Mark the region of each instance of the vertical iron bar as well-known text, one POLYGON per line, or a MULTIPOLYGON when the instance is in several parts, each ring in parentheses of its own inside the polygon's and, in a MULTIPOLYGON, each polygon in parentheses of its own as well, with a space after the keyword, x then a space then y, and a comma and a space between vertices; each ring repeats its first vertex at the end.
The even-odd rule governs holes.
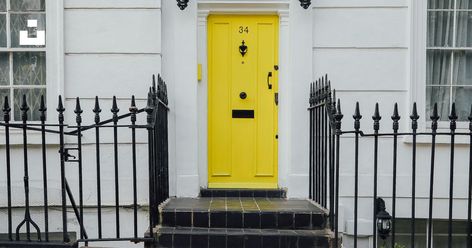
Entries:
POLYGON ((328 129, 327 120, 327 99, 328 95, 327 88, 327 74, 325 78, 325 83, 323 91, 323 99, 322 120, 323 121, 322 128, 322 140, 323 138, 322 143, 323 144, 322 149, 322 159, 323 157, 322 165, 323 171, 322 176, 323 180, 322 181, 323 197, 322 201, 325 208, 327 207, 327 178, 328 180, 327 171, 327 127, 328 129))
POLYGON ((65 108, 63 107, 62 98, 63 97, 59 96, 59 101, 57 109, 58 113, 59 127, 60 150, 61 172, 61 183, 62 205, 62 213, 63 235, 63 242, 69 242, 67 223, 67 217, 66 194, 66 186, 65 163, 65 155, 66 157, 64 146, 64 114, 65 108))
POLYGON ((376 224, 377 206, 377 201, 376 201, 378 193, 378 148, 379 144, 378 143, 380 124, 381 117, 379 111, 379 104, 377 103, 376 102, 374 114, 372 118, 374 121, 373 127, 374 131, 374 177, 373 204, 373 247, 376 248, 377 246, 377 228, 376 224))
POLYGON ((315 150, 315 165, 314 163, 315 169, 315 176, 314 174, 315 180, 314 182, 315 200, 318 204, 319 202, 319 151, 319 131, 320 127, 319 122, 319 95, 320 81, 318 81, 315 92, 316 96, 315 119, 315 142, 314 146, 315 150))
POLYGON ((45 241, 48 242, 49 241, 48 210, 48 185, 47 178, 46 145, 45 121, 46 119, 46 109, 47 111, 45 104, 44 97, 42 94, 40 101, 40 105, 39 112, 40 110, 41 132, 41 143, 42 155, 43 189, 43 194, 44 210, 45 232, 44 230, 45 237, 45 241))
POLYGON ((417 121, 419 118, 417 111, 417 108, 416 101, 413 105, 413 110, 411 115, 410 118, 412 121, 411 128, 412 126, 412 137, 413 141, 412 146, 412 187, 411 210, 411 248, 415 248, 415 232, 416 234, 415 225, 416 219, 415 215, 416 207, 416 157, 417 135, 417 131, 418 125, 417 121))
POLYGON ((100 114, 101 110, 99 106, 99 102, 98 97, 97 95, 95 98, 95 106, 93 110, 95 114, 95 119, 94 117, 95 125, 95 131, 96 153, 96 162, 97 194, 97 208, 98 230, 98 238, 101 239, 102 237, 102 224, 101 201, 101 168, 100 159, 100 130, 98 125, 100 121, 100 114))
POLYGON ((313 105, 314 107, 313 100, 313 89, 314 85, 312 82, 310 85, 309 107, 310 105, 309 114, 309 197, 312 201, 313 199, 312 181, 313 179, 313 125, 314 127, 313 118, 313 105))
POLYGON ((339 244, 339 190, 339 179, 340 151, 340 137, 342 133, 341 129, 342 125, 341 120, 342 122, 343 115, 341 111, 341 106, 340 101, 338 98, 337 107, 337 111, 334 117, 335 117, 336 140, 336 149, 335 153, 336 161, 336 191, 335 196, 336 194, 335 215, 335 247, 338 248, 339 244))
POLYGON ((152 89, 150 89, 148 95, 146 111, 147 115, 147 120, 148 128, 147 126, 148 134, 148 142, 149 150, 148 154, 149 158, 149 217, 150 215, 149 222, 150 226, 149 227, 149 233, 151 237, 153 236, 154 216, 153 216, 154 196, 155 192, 154 187, 155 179, 153 171, 154 163, 154 139, 153 141, 154 135, 154 120, 153 116, 154 110, 154 106, 152 98, 152 89))
POLYGON ((113 96, 113 100, 111 112, 113 113, 113 134, 114 140, 113 144, 114 150, 114 170, 115 176, 114 174, 115 180, 115 213, 116 233, 116 237, 119 238, 120 236, 120 223, 119 200, 119 176, 118 153, 118 126, 117 128, 118 120, 118 114, 119 110, 117 106, 116 96, 113 96))
POLYGON ((325 171, 324 164, 325 154, 323 153, 324 149, 324 139, 325 125, 324 121, 325 99, 325 94, 324 89, 325 85, 323 77, 322 84, 321 92, 320 113, 320 138, 319 136, 320 142, 320 188, 319 186, 320 194, 320 205, 324 207, 325 209, 324 196, 325 198, 324 191, 324 186, 325 182, 324 171, 325 171))
POLYGON ((458 117, 456 113, 455 104, 454 102, 452 105, 450 116, 449 114, 451 136, 450 139, 450 168, 449 191, 449 202, 448 225, 448 248, 452 248, 452 234, 453 228, 452 224, 453 210, 453 200, 454 172, 454 157, 455 137, 456 121, 458 117))
POLYGON ((5 126, 5 139, 6 161, 6 165, 7 187, 7 208, 8 214, 7 212, 8 218, 8 238, 10 241, 13 240, 12 231, 12 215, 11 192, 11 172, 10 161, 11 163, 10 156, 10 133, 9 129, 10 113, 11 109, 9 105, 9 103, 8 96, 5 96, 4 101, 3 109, 5 126))
POLYGON ((438 124, 439 117, 437 107, 437 103, 435 103, 433 108, 433 112, 430 118, 432 121, 431 127, 432 131, 431 136, 432 134, 431 149, 431 159, 430 180, 430 184, 429 201, 428 224, 428 231, 427 238, 428 248, 432 248, 432 220, 433 210, 434 178, 435 157, 436 139, 438 124))
POLYGON ((353 116, 354 120, 355 138, 355 169, 354 174, 355 172, 354 201, 354 248, 357 248, 358 240, 358 197, 359 175, 359 136, 360 124, 360 120, 362 117, 361 113, 360 115, 359 103, 360 102, 356 102, 355 112, 353 116))
POLYGON ((396 229, 395 230, 396 222, 396 193, 397 171, 397 153, 398 139, 398 135, 399 123, 400 117, 398 113, 398 105, 396 102, 394 106, 394 111, 392 116, 391 118, 393 121, 393 172, 392 199, 392 228, 391 247, 395 247, 395 243, 396 229))
POLYGON ((129 110, 131 113, 131 120, 132 128, 131 126, 132 136, 132 156, 133 178, 133 201, 134 231, 134 238, 138 238, 137 209, 137 178, 136 157, 136 126, 135 128, 136 122, 136 117, 137 109, 135 103, 135 98, 133 94, 131 102, 131 106, 129 110))
MULTIPOLYGON (((334 208, 335 202, 335 192, 334 194, 335 188, 335 174, 334 176, 335 170, 335 138, 334 115, 336 114, 335 105, 335 94, 333 91, 333 95, 329 96, 330 102, 330 129, 329 127, 330 135, 329 133, 330 139, 330 180, 330 216, 331 230, 334 231, 334 219, 335 211, 334 213, 335 206, 334 208)), ((330 94, 331 94, 331 90, 330 89, 330 94)))
POLYGON ((77 133, 78 156, 78 163, 79 185, 79 220, 81 224, 80 232, 80 236, 83 240, 84 236, 84 224, 83 222, 84 220, 83 215, 84 217, 83 208, 83 175, 82 152, 82 131, 81 127, 82 119, 81 115, 84 111, 81 109, 79 97, 77 97, 76 100, 76 107, 74 111, 76 115, 77 133))
MULTIPOLYGON (((24 94, 23 97, 22 104, 20 108, 21 112, 22 123, 23 141, 23 145, 24 167, 24 177, 25 199, 25 209, 26 231, 26 237, 29 242, 31 239, 30 234, 30 225, 29 218, 30 213, 29 192, 29 176, 28 159, 28 155, 27 144, 28 146, 27 137, 27 114, 29 107, 27 106, 26 97, 24 94)), ((17 231, 17 240, 19 240, 18 233, 18 228, 17 231)))

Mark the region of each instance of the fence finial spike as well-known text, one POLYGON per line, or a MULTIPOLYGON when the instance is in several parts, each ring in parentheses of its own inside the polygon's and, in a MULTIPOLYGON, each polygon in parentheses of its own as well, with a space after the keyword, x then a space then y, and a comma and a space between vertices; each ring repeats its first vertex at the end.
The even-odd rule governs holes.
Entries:
POLYGON ((113 96, 112 105, 111 112, 116 115, 119 111, 119 109, 117 105, 117 101, 116 96, 113 96))
POLYGON ((458 117, 456 113, 456 110, 455 103, 456 102, 452 103, 451 110, 449 117, 449 118, 451 121, 455 121, 459 118, 458 117))
POLYGON ((44 98, 44 95, 41 95, 40 102, 40 106, 38 110, 41 112, 45 112, 47 110, 44 98))
POLYGON ((44 98, 44 95, 41 95, 40 100, 40 105, 38 110, 40 113, 40 121, 43 121, 43 123, 46 119, 46 110, 47 110, 44 98))
POLYGON ((100 109, 98 96, 95 97, 95 102, 93 112, 97 114, 101 112, 101 109, 100 109))
POLYGON ((3 112, 10 112, 11 110, 10 106, 9 105, 9 101, 8 96, 5 96, 4 99, 3 110, 2 108, 3 112))
POLYGON ((135 97, 133 94, 131 100, 131 105, 132 107, 136 107, 135 98, 135 97))
POLYGON ((356 102, 355 112, 353 116, 353 117, 355 120, 359 120, 363 117, 362 116, 360 113, 360 109, 359 102, 356 102))
POLYGON ((374 115, 372 117, 373 120, 376 121, 380 121, 381 119, 379 108, 379 106, 378 101, 375 105, 374 115))
POLYGON ((151 88, 153 93, 156 93, 156 77, 154 73, 152 76, 152 86, 151 88))
POLYGON ((9 101, 8 96, 5 96, 4 99, 3 111, 4 115, 3 114, 4 120, 2 121, 9 122, 10 120, 10 113, 11 109, 9 105, 9 101))
POLYGON ((20 109, 23 112, 25 112, 29 110, 28 104, 27 103, 27 99, 25 94, 23 94, 22 99, 22 101, 20 109))
POLYGON ((394 104, 394 108, 393 115, 391 117, 393 121, 399 121, 401 117, 400 116, 398 112, 398 103, 396 103, 394 104))
POLYGON ((412 114, 410 115, 410 119, 414 121, 417 121, 418 120, 420 116, 418 115, 417 108, 417 104, 415 101, 413 104, 412 114))
POLYGON ((82 114, 83 113, 83 109, 82 111, 79 97, 76 97, 76 106, 74 112, 74 113, 78 114, 82 114))
POLYGON ((337 99, 337 110, 336 114, 338 115, 342 114, 341 110, 341 106, 340 99, 337 99))
POLYGON ((147 104, 146 109, 152 109, 154 107, 154 103, 153 98, 152 88, 150 88, 148 94, 147 100, 147 104))
POLYGON ((433 107, 433 111, 430 117, 432 121, 436 121, 439 120, 440 116, 438 114, 438 107, 436 102, 433 107))
POLYGON ((354 120, 355 120, 354 123, 354 128, 357 132, 360 128, 360 119, 362 118, 362 114, 361 116, 360 111, 359 102, 356 102, 355 112, 353 116, 354 120))

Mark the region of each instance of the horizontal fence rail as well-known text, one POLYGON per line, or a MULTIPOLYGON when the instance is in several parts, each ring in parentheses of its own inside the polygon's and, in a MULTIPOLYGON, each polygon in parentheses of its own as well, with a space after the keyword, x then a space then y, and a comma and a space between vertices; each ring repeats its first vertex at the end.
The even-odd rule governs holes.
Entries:
POLYGON ((99 98, 95 96, 94 107, 92 111, 94 124, 83 125, 83 111, 80 99, 76 98, 75 108, 71 114, 75 116, 75 123, 65 123, 65 110, 61 95, 58 99, 56 123, 50 111, 50 122, 46 123, 46 108, 45 99, 41 95, 39 111, 39 122, 28 120, 30 108, 26 95, 22 99, 20 108, 21 114, 21 122, 11 122, 11 110, 9 98, 5 97, 3 107, 3 120, 0 125, 4 130, 4 142, 0 148, 5 155, 5 171, 0 174, 6 178, 6 195, 0 195, 6 198, 6 220, 7 232, 4 239, 0 235, 0 246, 13 245, 26 242, 30 244, 47 242, 64 243, 99 241, 124 241, 141 242, 154 240, 152 228, 159 223, 158 205, 169 197, 168 166, 168 129, 167 122, 168 104, 166 84, 162 78, 153 76, 153 81, 147 96, 147 105, 143 108, 137 108, 135 97, 132 95, 129 110, 125 113, 121 114, 116 97, 112 97, 112 105, 110 111, 111 118, 104 120, 99 98), (23 167, 23 182, 24 204, 13 205, 13 180, 12 166, 14 159, 17 163, 20 158, 13 158, 12 150, 17 149, 12 142, 12 135, 18 135, 16 130, 20 131, 23 167), (54 179, 50 174, 55 171, 60 171, 60 185, 61 239, 52 238, 50 210, 59 206, 51 204, 49 183, 54 179), (114 225, 114 235, 104 235, 103 208, 106 207, 102 201, 104 178, 111 176, 102 174, 106 171, 112 171, 114 200, 112 205, 114 210, 114 223, 107 221, 106 226, 114 225), (42 206, 31 206, 30 179, 31 165, 37 166, 38 162, 41 166, 42 188, 42 206), (149 178, 140 178, 138 172, 137 133, 144 133, 147 137, 149 178), (139 223, 138 212, 142 207, 138 201, 139 190, 138 183, 142 180, 149 180, 148 191, 149 223, 139 223), (121 168, 128 168, 132 173, 132 204, 120 200, 123 181, 129 175, 120 175, 121 168), (95 181, 96 204, 91 206, 84 198, 85 179, 89 182, 95 181), (28 137, 40 134, 40 161, 31 161, 30 155, 33 148, 28 137), (84 157, 94 158, 96 179, 84 178, 84 157), (132 208, 132 234, 119 229, 124 226, 122 214, 124 208, 132 208), (68 210, 72 210, 79 227, 77 239, 71 240, 69 229, 72 224, 68 219, 68 210), (104 135, 100 132, 112 129, 112 149, 103 150, 104 135), (126 143, 131 163, 120 161, 119 152, 124 150, 118 146, 122 143, 126 143), (38 224, 38 218, 34 219, 31 213, 33 207, 42 209, 42 225, 38 224), (24 216, 18 224, 13 213, 14 209, 24 209, 24 216), (84 149, 84 135, 94 138, 87 144, 94 146, 93 152, 84 149), (90 221, 90 214, 84 211, 89 208, 96 209, 95 221, 90 221), (104 168, 102 162, 106 159, 112 159, 113 168, 104 168), (50 146, 57 147, 59 155, 47 153, 50 146), (140 226, 149 226, 147 235, 138 232, 140 226), (51 163, 49 157, 57 156, 57 163, 51 163), (71 188, 70 181, 78 182, 77 188, 71 188), (143 123, 137 119, 140 114, 145 116, 143 123), (93 233, 86 231, 90 226, 97 232, 93 233), (71 167, 77 170, 73 173, 67 173, 71 167), (131 140, 123 141, 123 137, 131 136, 131 140), (78 202, 73 195, 78 192, 78 202), (57 140, 51 144, 46 142, 50 140, 57 140), (88 217, 89 223, 83 217, 88 217))
POLYGON ((459 118, 453 102, 448 117, 449 128, 443 131, 438 131, 438 124, 440 117, 438 111, 438 105, 434 104, 430 116, 424 120, 431 124, 426 131, 419 131, 419 116, 416 102, 411 108, 411 112, 408 117, 410 125, 406 131, 400 131, 400 122, 401 118, 397 103, 392 104, 392 111, 389 117, 391 121, 391 131, 380 131, 380 121, 382 117, 379 104, 376 102, 372 119, 372 131, 364 131, 361 126, 362 115, 358 101, 352 116, 352 130, 342 130, 341 126, 344 116, 341 111, 341 101, 335 97, 335 90, 331 90, 331 84, 326 75, 310 85, 309 108, 309 189, 311 199, 329 210, 330 216, 331 229, 335 232, 335 247, 339 246, 339 229, 338 225, 340 194, 340 186, 339 177, 340 171, 346 168, 353 169, 353 185, 342 184, 342 187, 348 187, 353 189, 353 194, 348 196, 353 198, 353 205, 345 206, 345 211, 352 211, 353 221, 353 247, 358 247, 359 235, 358 231, 359 221, 359 156, 366 154, 372 159, 370 164, 373 174, 370 179, 373 185, 372 192, 363 192, 363 198, 372 198, 372 227, 373 247, 378 247, 377 243, 386 237, 380 228, 383 220, 387 221, 391 239, 381 247, 400 247, 396 236, 398 231, 396 225, 399 218, 397 214, 398 188, 398 157, 408 155, 399 151, 398 139, 406 137, 412 141, 408 154, 411 158, 409 175, 411 184, 401 186, 408 187, 410 194, 406 197, 411 201, 409 218, 410 224, 410 240, 406 247, 415 247, 417 215, 418 174, 418 137, 427 137, 429 145, 423 146, 429 154, 429 158, 420 158, 429 160, 429 175, 420 175, 427 178, 428 183, 427 218, 426 247, 432 247, 433 227, 433 213, 447 212, 447 236, 446 247, 451 248, 455 239, 453 232, 454 210, 460 208, 467 209, 467 222, 466 231, 467 247, 472 247, 471 233, 472 229, 471 221, 472 203, 472 105, 470 114, 465 118, 469 121, 468 131, 457 131, 457 122, 459 118), (455 190, 454 175, 457 163, 456 140, 459 136, 467 137, 468 155, 461 161, 467 161, 467 192, 466 203, 462 206, 455 206, 454 196, 455 190), (379 143, 379 138, 390 138, 385 140, 391 143, 391 161, 386 161, 382 158, 382 164, 389 163, 392 171, 390 175, 392 182, 390 195, 382 195, 390 200, 390 204, 385 205, 383 199, 379 198, 378 188, 379 184, 379 151, 382 147, 379 143), (447 137, 448 155, 448 165, 440 164, 447 167, 448 173, 437 174, 437 140, 439 136, 447 137), (434 209, 436 185, 435 181, 439 177, 448 182, 447 209, 434 209), (340 156, 340 152, 351 152, 355 155, 353 160, 343 160, 340 156), (373 147, 362 146, 360 151, 360 141, 370 139, 373 143, 373 147), (389 218, 383 219, 379 213, 387 210, 391 212, 389 218), (347 144, 341 137, 353 138, 353 144, 347 144))

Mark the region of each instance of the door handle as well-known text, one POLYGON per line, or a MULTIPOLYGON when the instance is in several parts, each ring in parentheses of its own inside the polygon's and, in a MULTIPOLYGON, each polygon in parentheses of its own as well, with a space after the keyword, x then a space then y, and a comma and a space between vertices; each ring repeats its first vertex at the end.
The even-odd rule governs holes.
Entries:
POLYGON ((270 79, 272 76, 272 72, 268 72, 267 81, 268 88, 269 90, 272 89, 272 84, 270 83, 270 79))

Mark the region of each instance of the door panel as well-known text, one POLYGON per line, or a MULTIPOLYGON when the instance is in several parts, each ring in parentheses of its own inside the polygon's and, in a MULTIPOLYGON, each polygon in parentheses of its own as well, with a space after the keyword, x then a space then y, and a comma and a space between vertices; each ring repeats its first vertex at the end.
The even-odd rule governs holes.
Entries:
POLYGON ((277 108, 274 95, 278 89, 277 71, 273 67, 278 64, 277 58, 278 40, 278 16, 233 16, 213 15, 208 18, 208 55, 209 75, 208 96, 209 112, 208 116, 209 174, 209 187, 220 188, 277 188, 277 108))

